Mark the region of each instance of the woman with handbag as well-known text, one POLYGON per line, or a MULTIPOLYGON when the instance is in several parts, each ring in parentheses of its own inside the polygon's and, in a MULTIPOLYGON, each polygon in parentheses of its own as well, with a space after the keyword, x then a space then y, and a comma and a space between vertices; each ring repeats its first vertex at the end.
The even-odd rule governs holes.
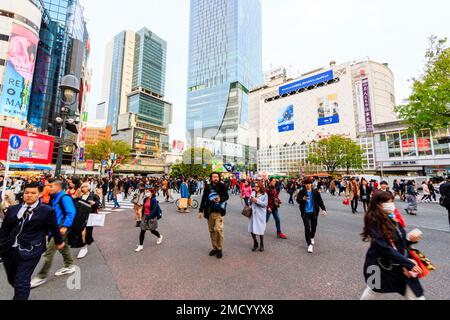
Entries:
POLYGON ((252 213, 249 224, 248 228, 248 232, 251 233, 254 243, 252 251, 255 252, 259 249, 260 252, 264 252, 264 236, 266 229, 267 222, 266 221, 267 216, 268 196, 264 187, 261 182, 257 182, 255 186, 255 191, 253 192, 249 201, 251 204, 252 213), (260 243, 258 243, 257 236, 261 237, 260 238, 260 243))
POLYGON ((143 220, 141 225, 140 240, 139 244, 135 252, 141 252, 144 248, 143 246, 145 238, 146 231, 149 231, 158 238, 157 241, 157 245, 161 244, 163 240, 163 236, 157 231, 158 227, 158 221, 161 217, 161 210, 158 202, 156 198, 156 190, 152 188, 150 192, 149 196, 144 199, 143 212, 143 220))
POLYGON ((396 210, 394 203, 394 198, 391 193, 379 191, 374 194, 367 213, 365 216, 365 224, 362 236, 363 240, 371 244, 367 254, 364 269, 364 274, 366 281, 367 287, 360 300, 374 300, 382 297, 383 293, 397 293, 409 300, 425 300, 424 291, 418 279, 423 272, 419 265, 412 257, 409 250, 411 245, 421 240, 420 235, 410 233, 407 237, 403 221, 395 214, 396 210))
MULTIPOLYGON (((80 187, 81 193, 81 197, 73 200, 76 202, 83 202, 85 205, 90 207, 90 214, 97 214, 98 210, 101 205, 99 196, 93 192, 90 192, 90 187, 89 183, 85 183, 80 187)), ((80 243, 81 249, 78 254, 77 259, 82 259, 87 256, 88 251, 88 247, 94 242, 93 235, 93 227, 88 227, 86 226, 83 230, 81 235, 82 243, 80 243)))

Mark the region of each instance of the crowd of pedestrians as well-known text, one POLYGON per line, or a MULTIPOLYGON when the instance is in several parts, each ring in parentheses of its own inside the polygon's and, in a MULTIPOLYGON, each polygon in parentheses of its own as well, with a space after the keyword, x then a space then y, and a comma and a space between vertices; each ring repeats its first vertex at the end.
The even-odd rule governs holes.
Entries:
MULTIPOLYGON (((139 230, 137 253, 143 250, 147 230, 155 236, 157 246, 163 243, 163 235, 157 230, 163 215, 157 198, 161 192, 165 202, 174 203, 174 193, 180 194, 179 213, 188 213, 193 194, 201 197, 198 219, 206 219, 211 242, 210 257, 224 258, 224 228, 230 194, 240 197, 244 208, 242 214, 248 217, 248 231, 253 241, 252 251, 266 252, 264 236, 272 216, 275 222, 276 238, 286 240, 287 236, 282 230, 282 213, 284 205, 280 199, 280 192, 285 191, 289 196, 288 205, 299 205, 299 215, 303 222, 308 254, 314 253, 320 213, 327 217, 327 210, 322 195, 327 192, 334 196, 344 194, 344 203, 350 206, 353 214, 357 214, 360 202, 365 214, 363 239, 371 244, 367 255, 365 277, 369 279, 368 267, 381 263, 386 274, 382 274, 381 289, 369 286, 363 295, 363 299, 371 299, 388 292, 397 292, 409 299, 424 297, 418 278, 423 272, 410 256, 410 245, 422 240, 420 236, 406 235, 404 220, 394 204, 396 196, 408 203, 406 214, 416 215, 418 194, 414 181, 395 181, 391 190, 387 182, 354 178, 346 179, 249 179, 223 178, 220 173, 212 173, 208 180, 191 177, 169 178, 110 177, 98 178, 53 177, 49 174, 28 178, 14 178, 4 182, 0 176, 0 184, 7 183, 7 189, 1 204, 0 257, 8 276, 8 281, 15 289, 15 300, 29 299, 31 289, 47 283, 56 251, 62 255, 64 265, 56 271, 55 276, 69 275, 77 271, 71 249, 79 249, 77 259, 83 259, 88 255, 89 247, 94 241, 94 227, 86 225, 89 215, 99 213, 109 202, 114 204, 113 210, 120 209, 120 203, 127 200, 133 205, 136 226, 139 230), (44 262, 36 277, 30 279, 41 258, 44 262), (389 270, 380 262, 385 260, 392 264, 389 270)), ((450 222, 450 180, 440 186, 441 205, 448 209, 450 222)), ((436 190, 432 183, 424 182, 422 186, 424 195, 421 201, 433 201, 436 197, 436 190)))

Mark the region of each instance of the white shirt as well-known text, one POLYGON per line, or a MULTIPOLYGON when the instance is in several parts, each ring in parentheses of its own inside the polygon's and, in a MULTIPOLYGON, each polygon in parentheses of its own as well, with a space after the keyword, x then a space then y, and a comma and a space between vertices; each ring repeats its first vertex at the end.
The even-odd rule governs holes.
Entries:
MULTIPOLYGON (((21 219, 29 206, 31 209, 31 211, 36 208, 39 204, 39 201, 38 201, 32 205, 24 204, 23 204, 21 208, 17 214, 17 218, 20 220, 21 219)), ((32 214, 29 216, 29 220, 31 220, 32 214)))
MULTIPOLYGON (((23 204, 21 208, 17 214, 17 217, 19 220, 22 219, 28 207, 29 208, 31 209, 31 213, 28 220, 29 221, 31 220, 33 213, 32 215, 33 209, 34 209, 39 205, 39 201, 38 201, 32 205, 24 204, 23 204)), ((22 232, 24 224, 23 222, 19 233, 16 237, 13 247, 14 248, 18 247, 18 238, 22 232)))

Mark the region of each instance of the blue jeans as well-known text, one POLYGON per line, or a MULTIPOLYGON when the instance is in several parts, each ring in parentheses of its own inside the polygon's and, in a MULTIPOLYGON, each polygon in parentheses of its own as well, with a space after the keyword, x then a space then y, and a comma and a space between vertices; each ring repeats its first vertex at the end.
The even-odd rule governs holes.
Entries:
POLYGON ((119 208, 120 206, 118 202, 117 203, 117 198, 114 198, 112 199, 114 203, 114 208, 119 208))
POLYGON ((108 191, 107 200, 109 203, 112 199, 113 201, 113 191, 108 191))
POLYGON ((281 222, 279 214, 278 209, 279 208, 275 207, 274 208, 272 211, 272 213, 267 212, 267 220, 266 218, 267 224, 270 220, 270 216, 272 215, 274 216, 277 232, 277 234, 283 233, 281 231, 281 222))

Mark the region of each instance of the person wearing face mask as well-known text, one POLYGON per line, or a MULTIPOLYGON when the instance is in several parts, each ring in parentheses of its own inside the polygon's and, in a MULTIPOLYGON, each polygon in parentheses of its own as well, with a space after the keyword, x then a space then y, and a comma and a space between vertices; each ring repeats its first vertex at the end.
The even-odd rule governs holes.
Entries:
POLYGON ((424 291, 417 277, 422 274, 422 270, 412 258, 409 253, 408 248, 413 244, 421 240, 421 235, 406 234, 404 222, 395 207, 393 194, 380 191, 375 193, 365 216, 363 233, 361 234, 363 241, 370 242, 370 247, 367 253, 364 268, 364 275, 367 286, 360 300, 371 300, 382 299, 384 293, 397 293, 403 296, 408 300, 425 300, 424 291))
POLYGON ((146 232, 149 231, 158 238, 156 244, 161 245, 163 240, 163 236, 157 231, 158 227, 158 220, 162 217, 161 213, 162 213, 158 202, 156 196, 157 191, 153 188, 145 192, 146 196, 143 202, 143 221, 141 225, 141 231, 139 240, 139 244, 135 252, 137 253, 141 252, 144 248, 144 244, 145 236, 146 232))

